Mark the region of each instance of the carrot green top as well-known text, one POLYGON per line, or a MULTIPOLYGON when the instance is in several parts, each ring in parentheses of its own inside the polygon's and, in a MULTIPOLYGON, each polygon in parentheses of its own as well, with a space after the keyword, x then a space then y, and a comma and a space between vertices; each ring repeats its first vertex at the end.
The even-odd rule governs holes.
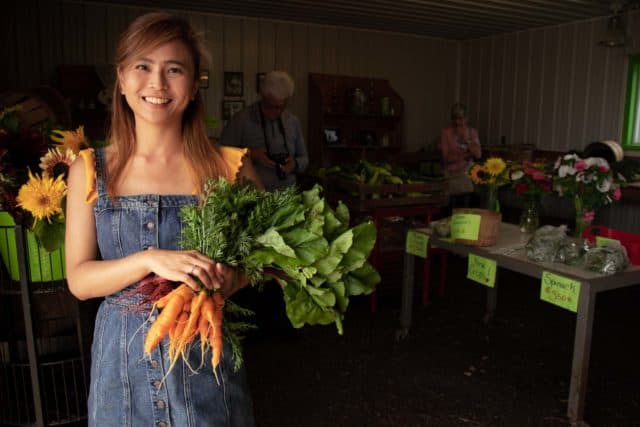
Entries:
MULTIPOLYGON (((221 159, 222 163, 218 169, 225 172, 223 174, 227 180, 234 182, 238 172, 241 168, 243 163, 243 159, 248 150, 234 147, 220 146, 215 148, 219 155, 214 160, 221 159)), ((84 160, 86 176, 86 190, 85 203, 92 204, 97 200, 98 196, 96 181, 95 154, 93 147, 88 149, 82 150, 77 154, 84 160)))

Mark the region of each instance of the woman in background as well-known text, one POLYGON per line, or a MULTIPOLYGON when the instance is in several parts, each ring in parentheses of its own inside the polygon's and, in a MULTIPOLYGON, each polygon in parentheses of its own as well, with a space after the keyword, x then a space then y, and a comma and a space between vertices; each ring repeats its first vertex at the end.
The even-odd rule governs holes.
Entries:
POLYGON ((195 343, 188 354, 170 369, 167 338, 149 354, 144 354, 143 343, 152 318, 156 315, 136 287, 142 279, 152 274, 199 289, 198 281, 208 288, 218 288, 226 298, 248 283, 244 276, 196 251, 180 250, 182 221, 179 215, 181 207, 196 203, 206 178, 224 177, 231 181, 239 177, 258 180, 244 149, 215 147, 208 139, 204 125, 202 100, 198 90, 199 72, 204 53, 201 41, 186 20, 164 13, 150 13, 135 20, 121 36, 116 53, 116 76, 109 144, 105 149, 84 150, 69 170, 67 202, 66 269, 70 291, 79 299, 105 297, 98 310, 92 347, 88 421, 89 426, 253 426, 252 406, 243 370, 234 373, 230 347, 225 345, 219 369, 220 385, 214 377, 209 354, 201 367, 200 345, 195 343))
POLYGON ((451 108, 451 126, 443 129, 440 136, 439 146, 441 153, 444 172, 448 182, 448 193, 450 197, 449 208, 468 207, 470 202, 470 196, 473 191, 473 185, 466 173, 474 159, 479 159, 482 154, 477 131, 468 125, 468 116, 466 106, 460 103, 456 103, 451 108))

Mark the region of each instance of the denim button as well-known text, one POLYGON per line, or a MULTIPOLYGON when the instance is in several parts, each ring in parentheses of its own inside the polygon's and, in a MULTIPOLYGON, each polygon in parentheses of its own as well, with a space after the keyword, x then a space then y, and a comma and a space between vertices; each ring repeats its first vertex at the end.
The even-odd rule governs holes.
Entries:
POLYGON ((154 222, 148 222, 146 225, 147 228, 149 229, 153 229, 155 226, 154 222))
POLYGON ((156 405, 158 409, 164 409, 165 407, 165 402, 161 400, 160 400, 156 402, 156 405))
POLYGON ((168 427, 168 424, 166 422, 162 421, 161 421, 157 423, 157 427, 168 427))
POLYGON ((150 361, 151 367, 154 368, 158 368, 159 364, 160 363, 156 360, 154 359, 150 361))
POLYGON ((156 380, 152 382, 153 387, 157 388, 155 389, 160 389, 162 384, 160 380, 156 380))

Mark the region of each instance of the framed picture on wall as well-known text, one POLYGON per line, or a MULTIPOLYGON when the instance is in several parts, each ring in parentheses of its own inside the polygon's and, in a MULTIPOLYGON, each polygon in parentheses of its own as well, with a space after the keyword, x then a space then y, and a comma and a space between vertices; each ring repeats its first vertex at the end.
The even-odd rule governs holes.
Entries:
POLYGON ((323 138, 325 145, 330 146, 335 146, 342 145, 343 143, 341 132, 339 128, 332 127, 323 128, 323 138))
POLYGON ((235 97, 243 97, 243 72, 228 72, 224 71, 224 96, 235 97))
POLYGON ((245 104, 245 100, 226 100, 222 102, 222 114, 223 120, 228 120, 232 118, 236 113, 244 109, 245 104))

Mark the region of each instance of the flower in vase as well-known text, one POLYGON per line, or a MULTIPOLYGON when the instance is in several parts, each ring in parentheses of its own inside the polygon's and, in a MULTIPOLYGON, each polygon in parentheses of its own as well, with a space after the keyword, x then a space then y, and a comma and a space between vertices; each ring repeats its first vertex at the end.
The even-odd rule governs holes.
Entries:
POLYGON ((29 171, 29 181, 20 188, 18 195, 16 199, 18 206, 30 212, 36 221, 46 219, 50 224, 52 216, 63 214, 62 205, 62 201, 66 194, 66 184, 61 174, 54 178, 44 175, 34 175, 29 171))
POLYGON ((608 162, 604 158, 592 157, 583 159, 574 154, 568 154, 558 158, 554 165, 553 189, 561 196, 570 198, 577 202, 576 209, 576 215, 586 222, 593 221, 597 209, 620 199, 621 195, 620 182, 625 179, 620 176, 615 176, 608 162))
POLYGON ((470 168, 468 172, 468 176, 475 185, 488 185, 501 186, 509 182, 509 165, 502 158, 492 157, 487 159, 484 163, 474 163, 470 168))
POLYGON ((520 163, 515 163, 511 165, 511 169, 510 178, 512 186, 518 195, 528 197, 538 198, 544 193, 550 193, 552 189, 552 176, 547 172, 548 167, 545 163, 537 162, 524 161, 520 163))
POLYGON ((51 140, 58 143, 63 148, 72 150, 75 155, 81 150, 89 147, 87 139, 84 133, 84 126, 79 126, 75 131, 71 131, 53 130, 51 133, 51 140))
POLYGON ((41 158, 40 167, 44 175, 51 177, 62 176, 66 178, 68 173, 69 168, 77 156, 70 148, 62 151, 58 148, 48 149, 47 154, 41 158))

